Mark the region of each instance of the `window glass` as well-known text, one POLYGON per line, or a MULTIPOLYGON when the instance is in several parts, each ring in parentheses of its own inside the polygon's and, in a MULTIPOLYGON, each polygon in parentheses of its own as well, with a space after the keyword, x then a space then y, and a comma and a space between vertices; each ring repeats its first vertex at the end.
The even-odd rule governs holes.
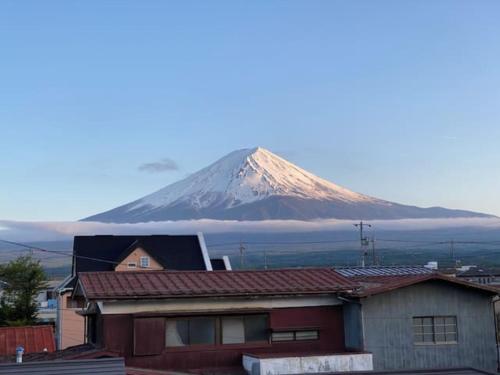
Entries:
POLYGON ((209 318, 201 317, 199 318, 193 318, 189 319, 189 336, 191 345, 202 344, 215 344, 215 318, 209 318))
POLYGON ((168 319, 166 326, 166 347, 175 347, 188 345, 189 343, 188 320, 174 320, 168 319))
POLYGON ((243 317, 223 317, 222 320, 222 343, 226 344, 245 343, 245 330, 244 321, 243 317))
POLYGON ((436 316, 434 317, 417 317, 413 318, 414 343, 453 343, 457 341, 457 331, 456 316, 436 316))
POLYGON ((268 341, 267 316, 265 315, 256 315, 252 316, 246 316, 244 321, 245 337, 245 342, 268 341))
POLYGON ((272 340, 273 342, 288 341, 293 341, 294 339, 294 332, 292 331, 288 332, 273 332, 272 335, 272 340))
POLYGON ((299 331, 295 332, 295 339, 298 340, 315 340, 319 338, 319 335, 317 330, 312 330, 310 331, 299 331))
POLYGON ((140 259, 140 266, 144 268, 148 268, 150 265, 150 258, 146 256, 141 256, 140 259))
POLYGON ((129 267, 127 268, 136 268, 136 266, 137 266, 135 262, 129 262, 127 266, 129 267))

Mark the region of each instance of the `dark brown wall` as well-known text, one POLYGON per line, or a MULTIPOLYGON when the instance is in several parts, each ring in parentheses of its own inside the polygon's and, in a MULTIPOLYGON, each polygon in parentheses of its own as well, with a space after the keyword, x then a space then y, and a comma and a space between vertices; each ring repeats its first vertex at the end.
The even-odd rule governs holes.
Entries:
MULTIPOLYGON (((275 309, 269 312, 269 320, 270 328, 274 329, 314 327, 319 330, 319 340, 260 344, 251 344, 219 345, 198 347, 164 348, 160 354, 139 356, 133 354, 134 338, 134 318, 130 315, 109 315, 103 316, 103 341, 106 349, 117 352, 124 356, 128 366, 171 370, 193 369, 215 367, 242 366, 242 353, 278 353, 282 352, 302 354, 316 352, 345 352, 342 306, 332 306, 330 307, 312 307, 275 309)), ((157 342, 160 336, 163 341, 165 334, 164 329, 149 333, 149 338, 157 342)), ((137 339, 141 341, 149 339, 142 337, 137 339)))

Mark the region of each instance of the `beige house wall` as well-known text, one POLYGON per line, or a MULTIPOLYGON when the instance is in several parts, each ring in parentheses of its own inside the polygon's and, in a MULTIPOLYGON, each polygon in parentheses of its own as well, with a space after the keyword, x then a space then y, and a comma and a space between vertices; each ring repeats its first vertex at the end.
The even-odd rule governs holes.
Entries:
POLYGON ((84 318, 76 313, 78 311, 83 309, 79 308, 68 308, 68 301, 71 297, 71 293, 66 293, 59 296, 58 306, 61 309, 60 314, 59 328, 60 336, 60 350, 71 346, 83 344, 85 339, 85 325, 84 318))
POLYGON ((119 264, 115 267, 115 271, 121 272, 124 271, 150 270, 163 270, 163 267, 142 248, 138 247, 133 251, 119 264), (150 261, 149 268, 145 269, 140 267, 140 258, 144 256, 149 257, 150 261), (136 268, 129 268, 128 265, 130 263, 136 263, 136 268))

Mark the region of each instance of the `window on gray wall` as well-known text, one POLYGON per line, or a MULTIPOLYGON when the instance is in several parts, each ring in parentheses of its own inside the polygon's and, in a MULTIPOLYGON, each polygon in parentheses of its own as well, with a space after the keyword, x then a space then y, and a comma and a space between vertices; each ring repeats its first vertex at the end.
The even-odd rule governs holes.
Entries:
POLYGON ((456 316, 425 316, 421 317, 413 317, 413 326, 414 340, 415 344, 437 344, 456 343, 458 339, 457 326, 457 321, 456 316))

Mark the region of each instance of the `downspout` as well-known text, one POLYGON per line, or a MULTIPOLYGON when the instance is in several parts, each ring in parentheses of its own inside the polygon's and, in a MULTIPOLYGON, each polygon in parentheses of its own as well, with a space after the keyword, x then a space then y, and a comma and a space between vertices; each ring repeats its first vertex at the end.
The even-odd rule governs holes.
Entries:
POLYGON ((496 313, 495 308, 496 303, 499 301, 498 296, 492 299, 492 307, 493 315, 495 330, 495 339, 496 347, 497 367, 497 372, 500 372, 500 359, 499 344, 498 325, 496 313))

